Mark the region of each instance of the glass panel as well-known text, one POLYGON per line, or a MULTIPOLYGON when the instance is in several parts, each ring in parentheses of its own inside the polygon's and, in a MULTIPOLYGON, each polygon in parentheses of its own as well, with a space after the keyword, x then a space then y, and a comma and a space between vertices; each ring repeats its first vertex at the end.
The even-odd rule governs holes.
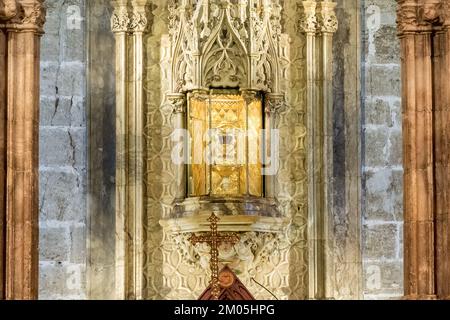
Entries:
POLYGON ((263 127, 262 122, 262 103, 261 99, 255 99, 249 104, 248 109, 249 118, 248 125, 249 160, 248 170, 249 168, 249 194, 253 196, 262 197, 263 184, 261 156, 262 152, 262 131, 263 127))
POLYGON ((207 187, 207 175, 208 175, 205 157, 206 144, 205 137, 209 126, 207 113, 208 109, 208 100, 206 96, 193 95, 190 99, 188 128, 191 140, 190 143, 190 158, 191 163, 189 173, 189 192, 190 196, 200 196, 208 194, 207 187))
POLYGON ((262 102, 259 97, 248 104, 240 94, 213 94, 208 97, 194 94, 190 96, 188 126, 191 137, 190 147, 191 163, 189 167, 189 196, 199 196, 208 195, 221 197, 230 196, 240 196, 251 195, 261 197, 263 193, 263 179, 261 173, 262 166, 260 157, 262 145, 261 132, 263 127, 262 108, 262 102), (205 152, 211 152, 211 161, 206 162, 205 152))
POLYGON ((211 113, 212 145, 215 150, 211 170, 212 195, 220 196, 231 195, 242 195, 247 193, 246 158, 246 143, 245 138, 247 115, 245 102, 240 95, 211 95, 211 113))

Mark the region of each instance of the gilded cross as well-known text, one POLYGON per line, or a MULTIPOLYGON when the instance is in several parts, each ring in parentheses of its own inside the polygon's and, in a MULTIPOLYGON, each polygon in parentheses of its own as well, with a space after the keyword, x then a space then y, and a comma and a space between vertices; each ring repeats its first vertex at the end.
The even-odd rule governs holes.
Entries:
POLYGON ((200 243, 207 243, 210 247, 211 261, 210 259, 211 276, 212 296, 214 300, 218 300, 220 295, 219 272, 219 258, 218 260, 219 252, 219 247, 221 243, 227 243, 236 244, 239 240, 239 236, 235 233, 218 233, 218 222, 221 219, 214 214, 213 212, 208 221, 210 224, 210 231, 205 235, 200 236, 192 235, 189 240, 193 245, 200 243))

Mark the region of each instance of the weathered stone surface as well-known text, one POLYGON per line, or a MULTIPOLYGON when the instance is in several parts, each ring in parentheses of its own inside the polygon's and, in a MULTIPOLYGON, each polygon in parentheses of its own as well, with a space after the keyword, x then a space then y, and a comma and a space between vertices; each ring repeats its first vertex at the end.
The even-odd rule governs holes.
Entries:
POLYGON ((366 77, 366 89, 368 95, 377 96, 398 96, 400 92, 400 65, 389 65, 385 66, 377 64, 368 67, 366 77))
POLYGON ((85 288, 85 280, 84 276, 85 272, 85 264, 80 264, 82 265, 56 262, 41 262, 40 267, 39 282, 46 285, 40 287, 40 299, 47 300, 57 299, 66 300, 77 300, 86 298, 84 294, 85 288))
POLYGON ((366 261, 364 263, 364 276, 366 280, 364 283, 364 288, 366 295, 376 295, 391 294, 400 296, 403 292, 402 281, 403 283, 403 266, 401 261, 390 262, 374 261, 376 262, 366 261))
POLYGON ((109 0, 88 1, 89 27, 89 55, 90 59, 89 72, 89 119, 90 123, 89 140, 89 194, 90 198, 89 205, 89 231, 87 229, 89 257, 87 273, 87 296, 91 299, 115 299, 115 254, 115 232, 111 232, 115 227, 115 140, 112 134, 115 130, 115 66, 114 52, 115 44, 114 37, 111 31, 110 20, 112 12, 111 4, 109 0))
POLYGON ((86 144, 85 134, 86 134, 85 128, 52 127, 41 127, 40 134, 40 138, 43 143, 40 144, 40 165, 46 167, 63 167, 70 166, 77 170, 81 170, 85 168, 86 144))
POLYGON ((79 226, 74 226, 70 227, 69 239, 70 241, 70 253, 69 262, 77 264, 86 264, 86 228, 83 224, 79 226))
POLYGON ((393 126, 393 121, 391 111, 391 107, 388 101, 383 99, 374 97, 372 100, 367 99, 366 104, 366 110, 365 119, 366 123, 377 125, 384 125, 393 126))
POLYGON ((365 155, 366 161, 365 165, 369 167, 385 167, 389 164, 387 159, 390 151, 388 143, 389 141, 389 132, 388 132, 382 128, 378 128, 374 129, 370 128, 371 129, 366 129, 365 139, 366 143, 365 155))
MULTIPOLYGON (((379 29, 376 33, 374 37, 374 44, 376 51, 375 62, 382 64, 390 64, 388 63, 398 64, 400 48, 400 42, 397 36, 397 27, 393 24, 388 25, 381 25, 379 29)), ((394 11, 390 13, 392 14, 394 11)))
POLYGON ((398 237, 399 232, 397 224, 383 223, 384 224, 365 225, 363 229, 364 235, 364 255, 366 259, 393 259, 397 258, 397 253, 399 240, 398 237))
POLYGON ((70 242, 69 234, 67 228, 63 227, 41 227, 40 231, 40 261, 49 261, 60 262, 67 261, 69 252, 68 253, 67 247, 70 242))
POLYGON ((364 297, 368 299, 382 299, 397 298, 402 295, 403 288, 401 239, 399 235, 403 219, 402 146, 402 131, 400 97, 400 60, 399 43, 396 30, 396 2, 381 0, 362 1, 366 10, 366 28, 363 35, 365 53, 364 82, 364 121, 363 150, 364 158, 363 169, 364 173, 363 182, 363 224, 365 225, 362 236, 364 240, 363 256, 364 262, 364 297), (379 270, 378 275, 380 285, 372 289, 368 284, 375 277, 370 273, 379 270))
POLYGON ((365 209, 365 220, 386 221, 403 221, 402 192, 402 171, 393 171, 390 169, 379 169, 381 170, 367 171, 365 176, 366 180, 365 209))
POLYGON ((65 96, 56 95, 52 96, 41 96, 41 109, 40 122, 41 126, 84 127, 86 122, 85 109, 85 101, 82 97, 74 96, 65 96))
POLYGON ((42 39, 43 47, 41 54, 41 99, 42 109, 40 117, 40 188, 40 220, 42 225, 40 249, 41 253, 40 272, 40 299, 76 299, 85 298, 86 246, 85 230, 87 206, 86 167, 87 145, 86 130, 86 98, 85 33, 84 0, 47 0, 48 12, 45 33, 42 39))
POLYGON ((85 180, 83 176, 86 173, 78 172, 71 168, 58 171, 56 170, 41 170, 40 175, 40 217, 42 221, 71 221, 79 223, 85 221, 86 203, 86 193, 85 180))

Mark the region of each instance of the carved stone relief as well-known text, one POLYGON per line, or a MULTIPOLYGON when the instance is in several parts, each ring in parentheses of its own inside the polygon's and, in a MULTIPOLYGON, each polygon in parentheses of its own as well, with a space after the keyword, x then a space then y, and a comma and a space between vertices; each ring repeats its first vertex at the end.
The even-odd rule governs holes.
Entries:
MULTIPOLYGON (((255 282, 251 277, 281 299, 308 299, 308 176, 307 117, 306 36, 304 31, 298 29, 298 18, 304 1, 266 1, 261 11, 247 10, 246 0, 240 6, 228 1, 194 1, 192 7, 178 1, 168 3, 161 0, 153 0, 148 7, 147 17, 149 27, 143 37, 144 73, 143 89, 144 93, 144 174, 145 188, 142 242, 143 250, 142 296, 146 299, 162 299, 177 298, 196 299, 208 285, 205 265, 208 261, 207 249, 201 246, 189 247, 185 238, 186 234, 163 229, 158 221, 172 217, 174 200, 179 196, 177 167, 171 162, 171 154, 174 143, 170 140, 173 129, 177 127, 178 115, 184 113, 180 101, 173 94, 208 87, 240 87, 279 95, 280 99, 270 94, 266 108, 273 121, 273 128, 280 130, 280 169, 274 180, 273 194, 278 203, 278 210, 284 223, 280 232, 260 232, 250 227, 241 233, 242 240, 238 245, 223 249, 221 259, 240 272, 239 277, 258 299, 273 299, 272 294, 255 282), (250 29, 254 29, 252 40, 250 29)), ((119 32, 128 30, 130 22, 118 10, 112 20, 112 27, 119 32)), ((335 28, 333 16, 320 15, 316 12, 316 25, 329 31, 335 28)))

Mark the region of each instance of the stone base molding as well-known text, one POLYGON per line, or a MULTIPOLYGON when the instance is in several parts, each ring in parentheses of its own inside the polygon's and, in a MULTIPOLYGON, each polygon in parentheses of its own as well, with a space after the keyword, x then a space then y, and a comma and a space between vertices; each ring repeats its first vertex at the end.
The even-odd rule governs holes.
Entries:
POLYGON ((0 4, 0 299, 36 299, 38 294, 38 200, 39 108, 39 66, 40 38, 45 20, 44 0, 2 0, 0 4))
POLYGON ((450 293, 450 276, 449 205, 450 188, 449 183, 449 121, 450 85, 448 78, 450 71, 450 19, 449 2, 445 0, 400 0, 398 4, 398 26, 401 45, 403 92, 403 111, 405 186, 404 196, 405 234, 404 238, 405 290, 406 299, 447 299, 450 293))

